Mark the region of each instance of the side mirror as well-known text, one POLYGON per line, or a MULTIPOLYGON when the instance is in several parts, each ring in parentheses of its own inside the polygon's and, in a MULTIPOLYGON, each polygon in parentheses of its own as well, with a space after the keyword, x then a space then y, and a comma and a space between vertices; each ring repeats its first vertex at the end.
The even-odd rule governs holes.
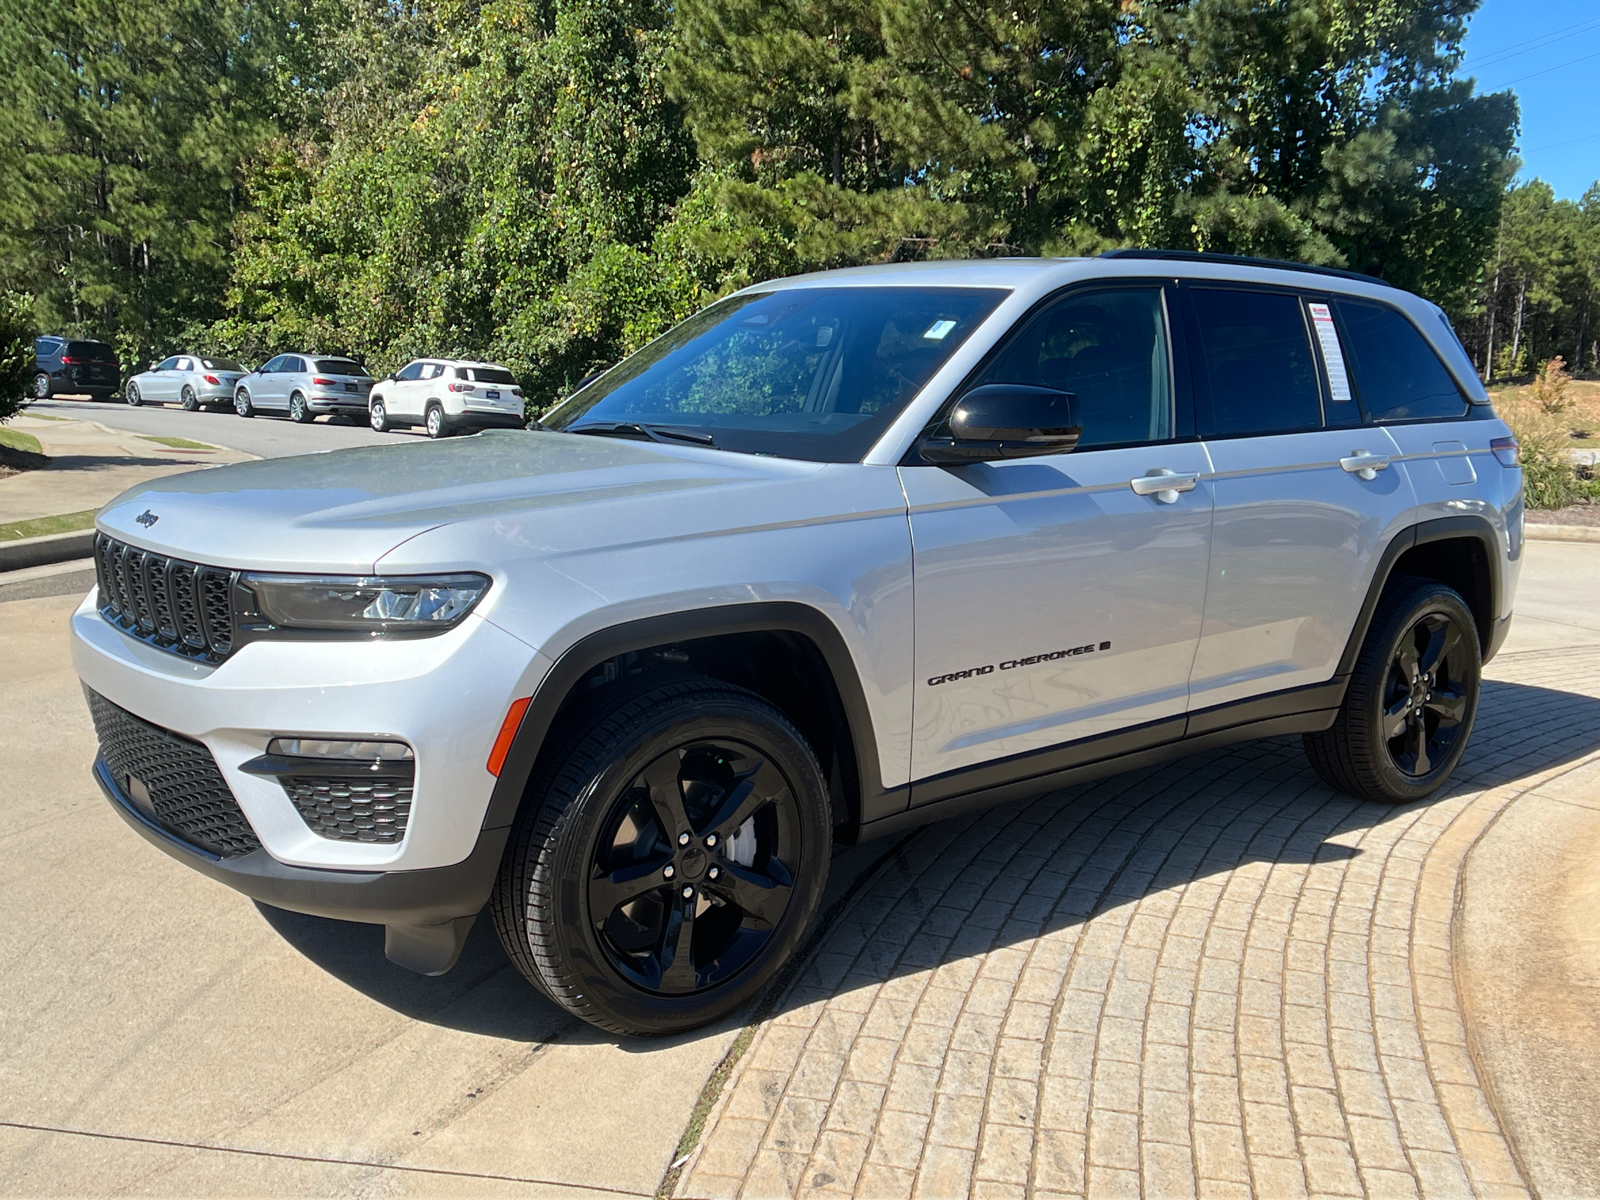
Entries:
POLYGON ((925 462, 946 465, 1067 453, 1074 449, 1083 430, 1076 414, 1076 396, 1056 389, 1017 383, 980 385, 962 397, 948 419, 949 436, 929 439, 918 447, 925 462))

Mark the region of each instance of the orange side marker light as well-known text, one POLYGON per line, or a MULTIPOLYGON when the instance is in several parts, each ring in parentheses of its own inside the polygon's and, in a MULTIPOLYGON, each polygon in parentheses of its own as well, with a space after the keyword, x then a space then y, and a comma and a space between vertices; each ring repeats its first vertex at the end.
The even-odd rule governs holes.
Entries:
POLYGON ((490 774, 498 777, 503 767, 504 763, 522 719, 531 701, 531 696, 514 700, 511 704, 497 736, 487 762, 487 768, 490 774))

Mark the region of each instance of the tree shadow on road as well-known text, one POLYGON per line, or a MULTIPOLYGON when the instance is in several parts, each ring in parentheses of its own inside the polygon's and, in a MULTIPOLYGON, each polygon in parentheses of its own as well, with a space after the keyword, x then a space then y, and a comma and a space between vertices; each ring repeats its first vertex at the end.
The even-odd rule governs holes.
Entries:
MULTIPOLYGON (((883 859, 846 894, 813 934, 805 952, 807 980, 779 1001, 776 989, 762 1011, 824 998, 840 989, 889 979, 1030 940, 1149 896, 1262 865, 1319 863, 1358 857, 1360 850, 1347 844, 1366 830, 1447 797, 1505 784, 1570 763, 1600 748, 1600 699, 1575 692, 1488 680, 1472 742, 1450 788, 1424 805, 1390 808, 1335 793, 1313 774, 1297 737, 1241 744, 941 822, 884 847, 883 859), (871 889, 870 903, 849 903, 861 889, 871 889)), ((565 1034, 575 1023, 511 967, 485 914, 480 914, 457 967, 438 979, 414 975, 383 958, 383 929, 258 907, 271 926, 310 960, 376 1001, 419 1021, 528 1042, 565 1034)))

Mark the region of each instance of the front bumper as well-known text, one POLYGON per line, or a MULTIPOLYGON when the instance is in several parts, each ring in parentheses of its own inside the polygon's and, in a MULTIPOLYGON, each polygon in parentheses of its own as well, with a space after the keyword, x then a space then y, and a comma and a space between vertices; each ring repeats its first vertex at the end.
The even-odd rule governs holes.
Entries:
POLYGON ((205 746, 267 855, 286 867, 350 872, 413 872, 453 866, 470 858, 478 844, 496 780, 485 766, 510 700, 532 694, 548 666, 542 655, 476 614, 445 634, 424 639, 347 642, 273 640, 247 643, 216 667, 183 658, 127 636, 102 618, 92 591, 70 621, 74 665, 84 684, 127 712, 205 746), (241 769, 264 752, 272 737, 297 735, 404 741, 414 748, 416 763, 409 823, 400 842, 378 843, 335 840, 313 831, 278 780, 241 769))
POLYGON ((103 758, 96 758, 92 774, 116 812, 147 841, 193 869, 256 900, 283 909, 322 917, 385 925, 387 955, 398 964, 425 974, 441 974, 454 965, 471 923, 490 895, 510 828, 483 830, 467 859, 447 867, 408 871, 345 871, 299 867, 281 863, 261 849, 236 858, 220 858, 179 839, 145 817, 117 785, 103 758))

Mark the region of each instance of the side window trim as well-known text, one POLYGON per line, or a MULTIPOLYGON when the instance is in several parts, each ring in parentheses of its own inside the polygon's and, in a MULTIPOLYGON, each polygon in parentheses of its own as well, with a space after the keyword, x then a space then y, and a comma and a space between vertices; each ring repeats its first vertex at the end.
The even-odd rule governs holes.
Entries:
POLYGON ((1166 333, 1172 435, 1167 438, 1086 447, 1080 454, 1129 446, 1164 445, 1197 440, 1192 388, 1186 374, 1188 344, 1179 328, 1176 289, 1179 281, 1163 277, 1078 280, 1042 297, 1012 323, 971 371, 958 383, 915 438, 901 465, 928 466, 916 453, 916 446, 946 421, 956 404, 1011 345, 1014 338, 1038 315, 1047 308, 1078 293, 1118 290, 1159 290, 1166 333))

